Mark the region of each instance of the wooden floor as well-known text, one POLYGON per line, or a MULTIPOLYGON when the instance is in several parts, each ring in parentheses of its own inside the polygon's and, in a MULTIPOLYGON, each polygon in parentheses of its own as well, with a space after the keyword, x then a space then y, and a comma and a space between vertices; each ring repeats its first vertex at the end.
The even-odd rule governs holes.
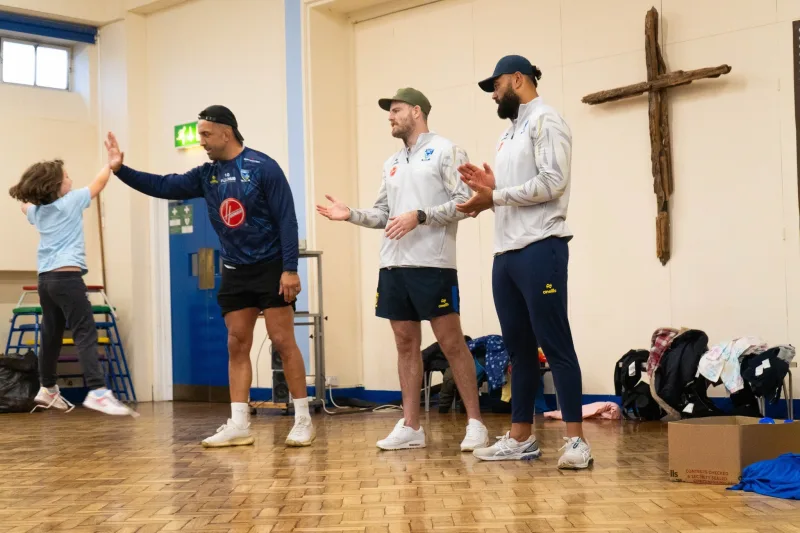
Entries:
MULTIPOLYGON (((0 415, 0 532, 72 531, 77 532, 268 532, 291 531, 403 532, 416 531, 486 532, 594 531, 669 532, 681 531, 800 533, 800 503, 668 481, 666 426, 605 421, 588 424, 587 437, 593 445, 596 465, 590 472, 561 472, 555 469, 562 425, 555 422, 540 423, 537 432, 545 454, 540 461, 483 463, 457 449, 464 430, 461 416, 432 414, 426 424, 429 448, 415 451, 381 452, 373 444, 389 432, 399 416, 395 413, 315 416, 318 439, 311 449, 287 449, 282 445, 292 419, 278 414, 261 414, 253 422, 257 440, 254 447, 205 450, 198 443, 224 422, 229 413, 226 404, 141 404, 141 418, 114 419, 79 408, 69 414, 51 412, 27 415, 0 415)), ((487 420, 491 436, 499 435, 509 418, 490 414, 487 420)))

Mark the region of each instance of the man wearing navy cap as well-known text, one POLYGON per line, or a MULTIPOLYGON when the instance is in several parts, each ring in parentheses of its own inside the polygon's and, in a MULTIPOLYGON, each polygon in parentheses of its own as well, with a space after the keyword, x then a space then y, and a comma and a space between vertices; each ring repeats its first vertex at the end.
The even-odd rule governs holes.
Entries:
POLYGON ((492 278, 494 300, 505 344, 512 359, 512 430, 491 447, 475 450, 474 455, 483 460, 514 460, 535 458, 542 454, 532 430, 533 411, 540 375, 537 346, 542 348, 550 365, 567 430, 565 450, 557 465, 564 469, 584 469, 592 462, 591 449, 582 434, 582 379, 567 315, 567 286, 568 242, 573 235, 565 223, 569 197, 572 141, 570 128, 556 110, 543 102, 536 91, 542 72, 522 56, 510 55, 499 60, 492 76, 478 83, 481 90, 492 93, 499 118, 512 121, 496 145, 496 173, 486 164, 481 168, 468 163, 458 168, 464 180, 474 192, 472 199, 456 208, 475 217, 487 208, 495 211, 495 255, 492 278))
POLYGON ((287 446, 309 446, 316 436, 310 417, 305 379, 305 366, 294 336, 294 302, 302 287, 297 272, 299 252, 298 227, 290 185, 277 162, 265 154, 244 146, 235 116, 225 106, 213 105, 198 113, 198 134, 210 161, 183 174, 157 175, 138 171, 123 165, 123 155, 113 134, 109 133, 106 143, 109 165, 120 180, 137 191, 156 198, 182 200, 197 198, 205 198, 211 223, 220 240, 223 265, 218 299, 228 332, 229 378, 233 416, 216 433, 202 441, 203 447, 223 447, 254 444, 249 421, 249 391, 253 380, 250 356, 254 329, 259 313, 263 311, 268 334, 274 348, 280 354, 295 410, 295 423, 286 440, 287 446))

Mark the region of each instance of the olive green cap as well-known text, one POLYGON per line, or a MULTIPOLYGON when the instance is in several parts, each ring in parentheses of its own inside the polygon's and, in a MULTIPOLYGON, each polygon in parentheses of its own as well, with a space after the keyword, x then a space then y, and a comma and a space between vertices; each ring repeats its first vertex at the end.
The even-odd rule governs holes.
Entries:
POLYGON ((407 87, 399 89, 393 97, 389 98, 383 98, 378 101, 380 107, 386 111, 389 111, 393 101, 400 101, 415 106, 419 106, 425 115, 429 115, 431 108, 431 104, 425 95, 414 88, 407 87))

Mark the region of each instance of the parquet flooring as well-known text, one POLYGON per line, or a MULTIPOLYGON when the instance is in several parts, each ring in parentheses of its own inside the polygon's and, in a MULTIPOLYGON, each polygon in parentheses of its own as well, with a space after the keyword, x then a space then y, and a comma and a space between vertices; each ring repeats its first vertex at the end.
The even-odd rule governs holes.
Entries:
MULTIPOLYGON (((800 533, 800 502, 779 500, 712 487, 669 482, 667 478, 666 425, 598 421, 587 424, 587 437, 593 446, 597 466, 586 472, 560 472, 555 468, 562 426, 559 422, 537 422, 537 432, 545 453, 540 461, 482 463, 457 450, 463 431, 463 416, 432 413, 425 423, 429 441, 426 450, 381 453, 373 444, 389 432, 399 416, 395 413, 315 416, 318 438, 312 448, 288 449, 282 445, 292 420, 277 413, 258 416, 253 422, 257 440, 254 447, 205 450, 198 443, 228 417, 228 406, 223 404, 141 404, 141 418, 114 419, 79 408, 69 414, 50 412, 27 415, 0 415, 0 533, 59 531, 124 533, 187 532, 265 533, 270 532, 530 532, 727 532, 800 533)), ((486 421, 492 435, 500 434, 509 417, 489 414, 486 421)))

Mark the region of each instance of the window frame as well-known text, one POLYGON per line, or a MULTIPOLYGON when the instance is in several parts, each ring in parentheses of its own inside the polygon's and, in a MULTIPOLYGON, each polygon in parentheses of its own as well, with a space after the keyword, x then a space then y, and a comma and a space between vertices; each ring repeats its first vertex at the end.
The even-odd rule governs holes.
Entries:
POLYGON ((23 38, 11 37, 0 34, 0 84, 64 92, 72 92, 72 80, 73 68, 72 64, 73 56, 73 51, 72 47, 60 44, 54 44, 43 41, 28 40, 23 38), (2 51, 2 44, 7 41, 18 44, 29 45, 34 46, 34 84, 30 85, 21 83, 4 81, 2 77, 3 60, 2 51), (67 86, 63 89, 38 85, 38 74, 37 70, 38 60, 38 48, 41 46, 48 48, 63 50, 67 52, 67 86))

